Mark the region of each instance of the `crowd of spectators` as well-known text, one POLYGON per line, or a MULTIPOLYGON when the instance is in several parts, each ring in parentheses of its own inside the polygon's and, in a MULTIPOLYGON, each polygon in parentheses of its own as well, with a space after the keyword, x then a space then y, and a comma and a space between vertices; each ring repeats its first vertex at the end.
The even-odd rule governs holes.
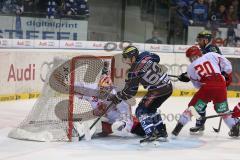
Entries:
POLYGON ((193 26, 203 26, 215 33, 219 32, 218 28, 223 27, 228 28, 227 37, 227 38, 224 43, 225 46, 235 46, 240 42, 240 38, 238 34, 240 31, 240 25, 238 28, 237 26, 240 22, 240 0, 173 0, 176 11, 182 22, 184 27, 193 26))
POLYGON ((215 25, 224 26, 231 24, 237 24, 239 21, 240 15, 239 4, 240 6, 239 0, 174 0, 174 3, 177 8, 177 13, 178 11, 179 16, 184 17, 184 23, 188 23, 188 25, 206 25, 210 23, 215 25))
POLYGON ((40 16, 45 16, 48 18, 65 18, 69 17, 72 18, 81 17, 85 17, 85 18, 89 16, 89 8, 87 0, 0 0, 0 13, 2 14, 15 15, 22 15, 27 14, 25 15, 40 16))

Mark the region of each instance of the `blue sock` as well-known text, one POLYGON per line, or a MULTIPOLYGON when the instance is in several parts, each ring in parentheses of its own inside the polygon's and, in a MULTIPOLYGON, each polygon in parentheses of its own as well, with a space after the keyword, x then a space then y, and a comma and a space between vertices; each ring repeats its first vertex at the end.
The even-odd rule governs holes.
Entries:
POLYGON ((146 114, 142 115, 139 117, 139 120, 144 131, 147 136, 152 136, 153 133, 155 129, 155 127, 152 120, 151 116, 150 116, 146 114))

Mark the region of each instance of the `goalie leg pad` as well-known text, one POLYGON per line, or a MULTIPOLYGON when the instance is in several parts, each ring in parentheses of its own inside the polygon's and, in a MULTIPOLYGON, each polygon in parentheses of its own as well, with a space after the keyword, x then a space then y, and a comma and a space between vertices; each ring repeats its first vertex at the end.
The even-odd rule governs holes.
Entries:
POLYGON ((122 120, 118 121, 117 121, 112 124, 112 130, 115 135, 123 137, 133 136, 131 133, 131 129, 133 125, 133 123, 131 122, 126 121, 122 120))

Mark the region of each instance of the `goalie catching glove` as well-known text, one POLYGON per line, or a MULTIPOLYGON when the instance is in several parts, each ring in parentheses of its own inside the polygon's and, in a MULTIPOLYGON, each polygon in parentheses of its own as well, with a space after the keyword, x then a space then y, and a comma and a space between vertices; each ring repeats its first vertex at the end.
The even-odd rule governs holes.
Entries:
POLYGON ((179 77, 178 75, 178 80, 184 82, 189 82, 190 80, 191 79, 187 76, 187 72, 184 72, 186 73, 182 73, 179 77))

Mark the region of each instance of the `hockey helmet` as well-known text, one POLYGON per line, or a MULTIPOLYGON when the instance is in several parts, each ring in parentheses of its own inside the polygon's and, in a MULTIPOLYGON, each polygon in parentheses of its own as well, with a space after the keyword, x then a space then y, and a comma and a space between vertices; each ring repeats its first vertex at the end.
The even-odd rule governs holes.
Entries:
POLYGON ((98 94, 99 99, 107 99, 105 98, 109 95, 113 88, 113 84, 110 76, 108 75, 103 75, 100 79, 98 84, 99 90, 99 96, 98 94))
POLYGON ((191 46, 193 47, 188 48, 186 52, 186 57, 191 58, 189 57, 196 56, 202 56, 201 50, 196 46, 191 46))
POLYGON ((124 48, 122 54, 123 58, 130 58, 138 56, 139 52, 137 48, 134 46, 126 46, 128 47, 124 48))
POLYGON ((211 41, 212 39, 212 33, 206 30, 203 31, 199 33, 198 32, 197 39, 203 38, 204 39, 208 39, 208 41, 211 41))

